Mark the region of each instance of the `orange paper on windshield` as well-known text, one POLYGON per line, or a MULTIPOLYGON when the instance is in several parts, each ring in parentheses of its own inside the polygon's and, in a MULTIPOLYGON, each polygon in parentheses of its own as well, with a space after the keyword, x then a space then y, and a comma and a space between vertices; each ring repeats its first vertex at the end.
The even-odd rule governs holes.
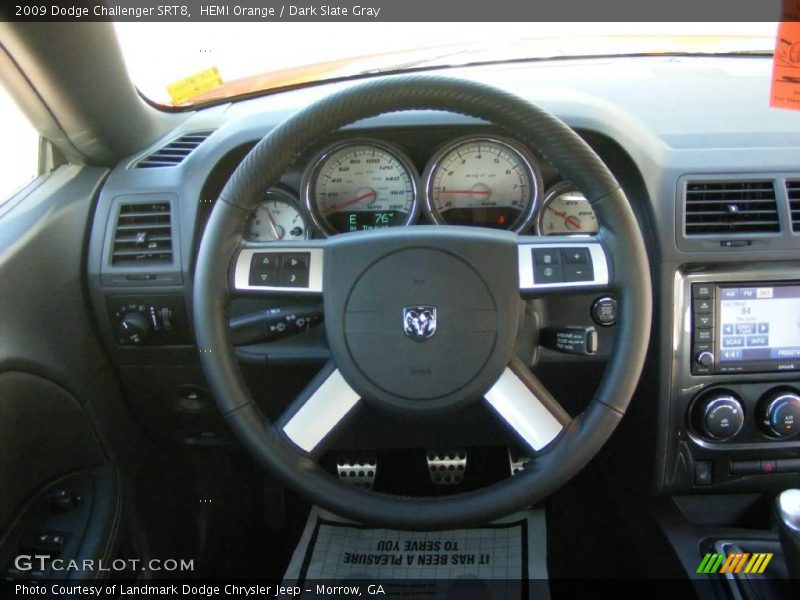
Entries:
POLYGON ((784 21, 779 24, 773 62, 773 73, 771 91, 770 105, 774 107, 800 110, 800 20, 800 0, 783 0, 784 21))

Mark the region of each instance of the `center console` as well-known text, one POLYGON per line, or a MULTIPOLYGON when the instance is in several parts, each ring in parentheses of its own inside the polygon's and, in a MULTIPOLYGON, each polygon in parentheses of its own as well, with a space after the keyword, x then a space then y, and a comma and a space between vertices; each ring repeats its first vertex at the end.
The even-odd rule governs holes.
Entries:
POLYGON ((796 263, 760 267, 756 265, 739 266, 693 267, 677 271, 675 281, 673 347, 669 437, 664 486, 667 491, 682 492, 693 490, 735 491, 785 485, 800 475, 800 269, 796 263))

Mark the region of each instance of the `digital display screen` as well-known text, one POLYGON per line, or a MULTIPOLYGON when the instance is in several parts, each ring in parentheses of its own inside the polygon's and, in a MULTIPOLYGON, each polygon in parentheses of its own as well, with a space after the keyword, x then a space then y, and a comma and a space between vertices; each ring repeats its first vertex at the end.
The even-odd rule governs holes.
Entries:
POLYGON ((795 362, 800 360, 800 285, 772 286, 724 287, 718 288, 719 300, 717 343, 717 356, 722 368, 740 363, 751 363, 755 365, 761 363, 785 363, 787 368, 796 368, 795 362))
POLYGON ((333 229, 338 232, 348 232, 369 230, 388 227, 398 225, 403 225, 407 217, 407 213, 400 211, 373 211, 363 210, 361 211, 340 211, 327 215, 327 219, 333 229))

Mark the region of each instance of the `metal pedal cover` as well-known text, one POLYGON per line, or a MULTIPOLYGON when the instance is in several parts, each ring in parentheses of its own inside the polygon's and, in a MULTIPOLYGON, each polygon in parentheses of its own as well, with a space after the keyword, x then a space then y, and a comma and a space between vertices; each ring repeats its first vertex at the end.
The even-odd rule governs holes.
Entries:
POLYGON ((461 483, 463 479, 467 464, 467 453, 465 449, 448 449, 446 450, 428 450, 426 456, 427 463, 429 474, 433 483, 439 485, 453 485, 461 483))
POLYGON ((522 471, 527 463, 532 460, 532 457, 518 448, 514 447, 509 447, 508 452, 510 471, 511 476, 517 475, 518 473, 522 471))
POLYGON ((371 489, 374 485, 377 472, 377 458, 373 456, 357 454, 350 454, 337 459, 337 472, 339 479, 343 482, 353 486, 371 489))

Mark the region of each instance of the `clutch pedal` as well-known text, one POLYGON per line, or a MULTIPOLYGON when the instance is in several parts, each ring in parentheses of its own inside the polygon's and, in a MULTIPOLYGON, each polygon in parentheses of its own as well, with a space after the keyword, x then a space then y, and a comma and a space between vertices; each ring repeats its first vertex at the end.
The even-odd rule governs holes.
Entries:
POLYGON ((511 476, 516 475, 524 469, 526 464, 532 460, 532 457, 518 448, 514 447, 509 447, 508 452, 510 472, 511 476))
POLYGON ((464 449, 449 449, 445 450, 428 450, 426 454, 426 458, 429 474, 432 482, 437 485, 454 485, 462 482, 467 465, 467 451, 464 449))
POLYGON ((356 487, 360 487, 369 489, 373 488, 377 472, 377 458, 374 456, 362 455, 348 455, 337 459, 337 472, 339 479, 343 482, 356 487))

